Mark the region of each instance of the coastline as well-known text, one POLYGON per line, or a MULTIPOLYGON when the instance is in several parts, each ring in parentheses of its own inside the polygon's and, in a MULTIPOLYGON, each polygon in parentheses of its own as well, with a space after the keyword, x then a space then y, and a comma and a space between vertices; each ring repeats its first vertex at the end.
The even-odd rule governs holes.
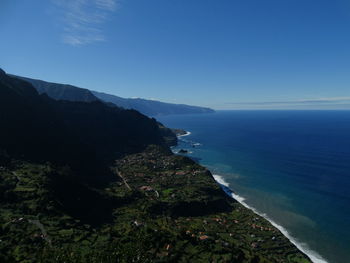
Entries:
POLYGON ((238 195, 233 192, 229 187, 229 183, 226 182, 222 176, 213 173, 213 177, 218 184, 219 184, 226 194, 227 194, 248 209, 252 210, 255 213, 264 218, 268 221, 275 227, 292 243, 301 251, 305 254, 310 258, 312 262, 317 263, 330 263, 324 259, 316 252, 312 250, 307 247, 307 244, 303 243, 299 243, 295 238, 291 236, 287 230, 282 226, 278 224, 271 219, 265 214, 260 212, 255 208, 250 206, 245 202, 245 198, 238 195))
POLYGON ((184 131, 187 133, 183 134, 177 135, 177 137, 183 137, 191 135, 191 132, 187 131, 184 131))
MULTIPOLYGON (((307 244, 298 242, 295 238, 291 236, 287 230, 282 226, 278 224, 271 219, 265 214, 260 212, 255 208, 250 206, 245 202, 245 198, 238 195, 234 193, 232 189, 230 189, 229 184, 221 175, 216 174, 212 174, 214 179, 221 187, 226 194, 238 202, 245 207, 268 221, 275 227, 293 244, 302 252, 308 256, 312 262, 317 263, 329 263, 316 252, 308 248, 307 244)), ((186 131, 186 134, 177 135, 178 138, 183 137, 191 135, 191 131, 186 131)), ((176 154, 178 153, 172 151, 176 154)))

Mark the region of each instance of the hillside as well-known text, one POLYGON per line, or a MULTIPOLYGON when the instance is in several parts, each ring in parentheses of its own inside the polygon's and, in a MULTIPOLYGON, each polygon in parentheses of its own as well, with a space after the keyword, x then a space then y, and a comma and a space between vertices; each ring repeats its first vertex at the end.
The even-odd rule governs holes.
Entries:
POLYGON ((87 89, 80 88, 72 85, 64 84, 53 83, 40 80, 23 77, 15 76, 32 84, 35 89, 41 94, 46 94, 50 97, 56 100, 76 101, 89 102, 97 101, 100 100, 96 97, 87 89))
POLYGON ((51 161, 58 164, 65 164, 82 169, 83 167, 90 168, 99 164, 127 154, 144 150, 149 144, 166 145, 158 123, 134 110, 126 110, 116 107, 111 107, 100 101, 88 102, 55 101, 44 94, 40 96, 30 83, 14 77, 9 76, 2 72, 0 76, 0 112, 2 128, 0 130, 0 148, 13 157, 36 161, 51 161))
POLYGON ((266 220, 247 209, 228 196, 214 180, 210 172, 190 159, 172 154, 165 142, 174 140, 164 138, 172 135, 167 128, 136 111, 112 107, 100 102, 84 102, 56 101, 44 95, 39 96, 30 83, 12 77, 0 70, 0 262, 9 263, 60 262, 77 263, 148 262, 291 262, 306 263, 311 261, 266 220))
POLYGON ((40 94, 46 94, 50 97, 56 100, 78 101, 89 102, 101 100, 107 103, 111 103, 119 107, 126 109, 134 109, 148 116, 166 115, 173 114, 186 114, 209 113, 213 112, 213 110, 208 108, 179 104, 166 103, 152 100, 122 98, 117 96, 85 89, 65 84, 52 83, 40 80, 17 76, 16 77, 31 83, 40 94))
POLYGON ((1 262, 62 262, 70 263, 83 262, 217 262, 295 262, 306 263, 311 261, 273 226, 267 221, 225 195, 208 171, 187 158, 165 153, 157 147, 149 147, 146 151, 119 159, 114 165, 115 179, 101 187, 89 187, 76 181, 70 171, 64 168, 28 163, 15 163, 0 170, 0 184, 1 194, 0 219, 1 229, 0 258, 1 262))
POLYGON ((146 115, 151 116, 163 115, 178 114, 193 114, 210 113, 214 112, 212 109, 203 107, 193 106, 182 104, 178 104, 166 103, 158 101, 142 99, 138 98, 133 99, 129 98, 123 98, 113 95, 103 93, 94 91, 92 92, 95 96, 104 101, 109 102, 121 107, 128 109, 133 109, 137 110, 146 115))

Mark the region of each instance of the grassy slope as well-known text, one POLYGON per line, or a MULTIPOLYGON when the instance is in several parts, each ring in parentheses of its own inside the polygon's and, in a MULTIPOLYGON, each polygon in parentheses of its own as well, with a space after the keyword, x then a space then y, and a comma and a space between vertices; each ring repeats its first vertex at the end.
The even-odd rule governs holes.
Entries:
POLYGON ((114 168, 116 180, 100 189, 93 189, 79 182, 68 168, 63 168, 19 162, 0 168, 0 262, 7 262, 311 262, 304 255, 267 221, 226 196, 206 169, 183 157, 171 155, 152 146, 145 152, 128 156, 117 161, 114 168))

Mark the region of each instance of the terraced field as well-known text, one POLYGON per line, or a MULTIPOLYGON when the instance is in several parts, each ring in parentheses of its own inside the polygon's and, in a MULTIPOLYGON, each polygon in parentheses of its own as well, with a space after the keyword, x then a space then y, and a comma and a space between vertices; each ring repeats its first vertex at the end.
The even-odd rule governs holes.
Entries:
POLYGON ((187 158, 171 154, 156 147, 149 147, 145 152, 128 156, 117 161, 111 169, 115 175, 115 180, 98 188, 79 182, 68 168, 17 162, 0 169, 0 240, 0 262, 7 262, 311 262, 308 258, 302 253, 270 223, 227 196, 214 180, 209 171, 187 158))

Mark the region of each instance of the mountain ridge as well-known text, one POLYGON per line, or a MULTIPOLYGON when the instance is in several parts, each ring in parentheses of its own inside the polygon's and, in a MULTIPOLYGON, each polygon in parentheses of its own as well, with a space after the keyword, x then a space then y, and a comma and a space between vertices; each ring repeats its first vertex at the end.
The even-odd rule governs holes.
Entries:
POLYGON ((181 104, 168 103, 159 101, 136 98, 124 98, 114 95, 90 90, 67 84, 62 84, 44 81, 42 80, 12 75, 17 78, 24 80, 32 84, 37 91, 41 94, 45 93, 50 97, 56 100, 81 101, 88 102, 99 101, 97 100, 103 101, 109 104, 111 103, 118 107, 121 107, 127 109, 134 109, 148 116, 152 116, 175 114, 191 114, 212 113, 214 110, 204 107, 181 104))
POLYGON ((153 118, 146 117, 137 111, 113 107, 99 101, 90 102, 59 100, 54 100, 45 94, 39 95, 31 84, 0 72, 0 262, 32 263, 37 262, 54 263, 65 262, 69 263, 98 262, 110 263, 121 262, 255 262, 268 263, 272 262, 309 263, 308 257, 300 251, 277 229, 266 220, 227 196, 208 170, 186 157, 174 155, 165 142, 177 143, 171 138, 173 132, 159 123, 153 118))
POLYGON ((41 80, 13 75, 11 75, 17 78, 24 80, 32 84, 35 89, 41 94, 46 94, 50 97, 56 100, 79 101, 87 102, 98 101, 99 99, 92 94, 90 90, 78 87, 73 85, 67 84, 62 84, 53 82, 49 82, 41 80))
POLYGON ((0 74, 0 116, 2 128, 0 130, 0 148, 17 158, 23 158, 34 161, 46 160, 61 164, 69 164, 79 169, 88 168, 90 164, 104 162, 127 153, 137 152, 145 148, 148 144, 167 145, 162 134, 166 133, 167 137, 177 137, 169 132, 165 127, 161 130, 158 122, 134 110, 127 110, 117 107, 112 107, 98 100, 90 102, 61 100, 55 100, 44 94, 39 95, 37 91, 29 82, 6 74, 3 70, 0 74))
POLYGON ((209 108, 208 108, 183 104, 179 104, 169 103, 153 100, 149 100, 140 98, 123 98, 118 96, 96 91, 91 91, 95 96, 104 101, 113 103, 124 108, 130 109, 132 108, 137 110, 149 116, 165 115, 174 114, 192 114, 211 113, 215 111, 209 108))

